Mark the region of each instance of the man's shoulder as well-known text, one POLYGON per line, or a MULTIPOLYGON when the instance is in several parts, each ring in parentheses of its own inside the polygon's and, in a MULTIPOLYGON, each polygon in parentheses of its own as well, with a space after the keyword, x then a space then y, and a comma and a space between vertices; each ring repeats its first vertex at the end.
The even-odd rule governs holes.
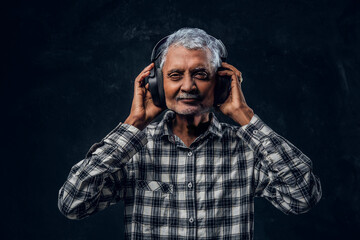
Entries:
POLYGON ((154 121, 149 124, 143 131, 147 136, 151 138, 156 137, 163 135, 164 131, 163 124, 164 124, 161 120, 159 121, 154 121))
POLYGON ((144 133, 149 137, 157 138, 162 136, 165 134, 169 134, 169 130, 167 126, 168 121, 174 117, 174 112, 168 110, 166 111, 165 111, 158 116, 144 129, 144 133))

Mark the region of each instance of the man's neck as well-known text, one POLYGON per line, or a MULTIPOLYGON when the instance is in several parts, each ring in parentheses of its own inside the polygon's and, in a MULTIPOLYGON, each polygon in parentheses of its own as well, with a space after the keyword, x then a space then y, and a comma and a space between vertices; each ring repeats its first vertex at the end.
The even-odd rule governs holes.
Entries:
POLYGON ((189 147, 194 140, 208 129, 210 122, 209 116, 210 116, 209 112, 207 112, 200 115, 182 115, 176 114, 176 117, 173 119, 172 124, 172 132, 177 136, 183 141, 185 145, 189 147))

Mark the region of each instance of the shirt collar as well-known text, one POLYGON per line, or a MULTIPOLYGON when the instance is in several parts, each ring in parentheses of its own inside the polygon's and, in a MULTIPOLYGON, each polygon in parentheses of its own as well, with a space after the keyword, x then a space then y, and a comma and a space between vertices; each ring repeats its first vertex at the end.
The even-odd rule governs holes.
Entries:
MULTIPOLYGON (((171 129, 169 128, 169 124, 175 117, 175 112, 171 110, 168 110, 164 115, 162 119, 156 127, 153 136, 155 138, 160 138, 164 136, 171 136, 173 135, 171 129)), ((210 116, 211 122, 208 129, 204 134, 208 132, 213 135, 217 136, 221 138, 223 134, 221 125, 220 123, 213 112, 210 112, 210 116)))

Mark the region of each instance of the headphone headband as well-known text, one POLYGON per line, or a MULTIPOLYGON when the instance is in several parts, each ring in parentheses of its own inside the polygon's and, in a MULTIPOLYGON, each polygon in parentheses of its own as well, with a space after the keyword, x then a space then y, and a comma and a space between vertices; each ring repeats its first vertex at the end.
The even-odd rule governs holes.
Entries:
POLYGON ((157 51, 160 46, 164 44, 170 35, 167 36, 163 38, 159 41, 158 42, 155 46, 152 51, 151 58, 151 62, 153 62, 157 60, 161 54, 161 52, 160 52, 156 54, 157 51))

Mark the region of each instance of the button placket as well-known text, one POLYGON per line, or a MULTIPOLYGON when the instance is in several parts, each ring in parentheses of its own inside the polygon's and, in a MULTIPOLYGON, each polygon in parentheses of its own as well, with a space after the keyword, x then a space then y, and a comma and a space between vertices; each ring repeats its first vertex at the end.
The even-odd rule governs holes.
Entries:
POLYGON ((196 197, 194 189, 195 171, 195 154, 192 150, 188 149, 188 151, 185 156, 186 156, 187 168, 186 172, 185 187, 187 188, 186 195, 185 195, 188 202, 188 210, 187 208, 188 214, 188 220, 189 224, 194 226, 195 222, 196 210, 195 205, 196 207, 196 197))

